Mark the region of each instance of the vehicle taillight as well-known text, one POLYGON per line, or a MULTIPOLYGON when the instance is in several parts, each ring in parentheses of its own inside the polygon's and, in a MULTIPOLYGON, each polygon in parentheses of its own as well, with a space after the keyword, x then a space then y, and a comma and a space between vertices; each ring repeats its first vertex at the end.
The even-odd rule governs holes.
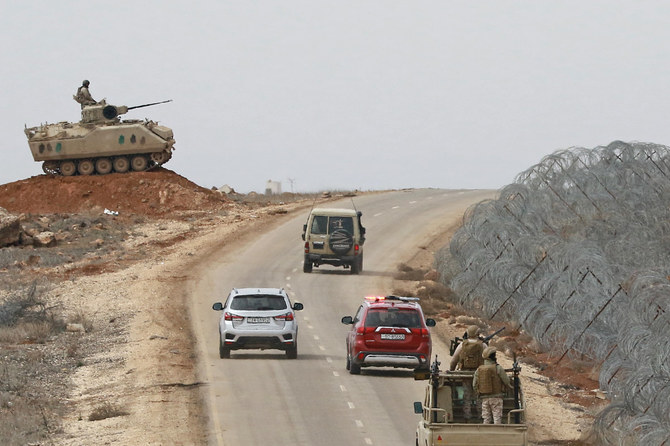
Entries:
POLYGON ((273 318, 276 320, 288 321, 292 321, 294 320, 294 316, 293 313, 289 312, 278 316, 276 316, 273 318))
POLYGON ((360 252, 359 251, 360 248, 358 244, 355 244, 354 249, 354 255, 356 255, 360 252))
POLYGON ((429 338, 430 336, 429 330, 425 328, 422 328, 420 331, 421 337, 425 338, 429 338))
POLYGON ((237 315, 227 312, 225 312, 224 315, 224 319, 227 321, 241 321, 245 318, 242 316, 237 315))
POLYGON ((305 253, 309 253, 309 242, 306 241, 304 247, 304 251, 305 253))

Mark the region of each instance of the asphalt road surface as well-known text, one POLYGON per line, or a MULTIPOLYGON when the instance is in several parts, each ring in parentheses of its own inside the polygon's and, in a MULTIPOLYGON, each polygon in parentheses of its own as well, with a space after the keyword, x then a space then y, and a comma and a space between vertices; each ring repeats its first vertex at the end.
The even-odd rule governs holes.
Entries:
MULTIPOLYGON (((493 196, 492 191, 459 191, 432 189, 421 189, 367 195, 353 198, 356 208, 363 212, 362 223, 367 228, 363 272, 353 276, 347 269, 324 265, 307 274, 302 272, 303 254, 302 228, 309 210, 268 232, 251 237, 248 243, 226 250, 215 262, 208 265, 192 291, 192 315, 199 348, 199 369, 209 416, 209 443, 215 445, 413 445, 418 416, 413 413, 412 403, 423 399, 425 382, 414 381, 410 370, 386 368, 377 369, 363 368, 361 375, 350 375, 345 368, 345 336, 349 327, 340 323, 341 316, 354 314, 365 295, 384 295, 391 292, 391 281, 398 264, 412 256, 417 249, 460 220, 470 205, 493 196), (281 350, 233 350, 230 359, 220 359, 218 353, 218 323, 221 313, 210 309, 215 301, 223 302, 232 287, 285 287, 293 302, 302 302, 306 308, 298 313, 298 359, 289 361, 281 350)), ((448 349, 434 340, 433 352, 448 360, 448 349)), ((351 208, 352 200, 346 199, 326 206, 351 208)))

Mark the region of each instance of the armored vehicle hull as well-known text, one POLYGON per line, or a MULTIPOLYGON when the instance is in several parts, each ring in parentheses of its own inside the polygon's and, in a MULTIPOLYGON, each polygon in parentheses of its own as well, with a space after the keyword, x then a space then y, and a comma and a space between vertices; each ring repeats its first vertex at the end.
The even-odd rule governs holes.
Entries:
POLYGON ((120 121, 117 117, 119 113, 127 111, 127 107, 118 107, 104 104, 86 107, 82 111, 82 121, 75 123, 64 122, 43 125, 25 129, 33 159, 42 162, 44 173, 68 176, 75 175, 107 174, 113 172, 143 171, 164 164, 171 158, 174 142, 173 133, 171 129, 149 120, 128 120, 120 121))

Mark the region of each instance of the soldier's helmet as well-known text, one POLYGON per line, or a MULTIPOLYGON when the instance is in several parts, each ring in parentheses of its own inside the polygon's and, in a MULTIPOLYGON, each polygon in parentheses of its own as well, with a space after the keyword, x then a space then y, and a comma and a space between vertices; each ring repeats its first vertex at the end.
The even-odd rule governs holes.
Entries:
POLYGON ((469 339, 475 339, 479 332, 479 327, 475 325, 472 325, 467 327, 467 334, 469 339))
POLYGON ((497 349, 494 347, 488 347, 486 348, 485 348, 482 354, 482 358, 486 359, 491 358, 489 357, 497 352, 497 349))
POLYGON ((82 86, 87 87, 89 86, 90 82, 87 80, 83 80, 82 85, 82 86))

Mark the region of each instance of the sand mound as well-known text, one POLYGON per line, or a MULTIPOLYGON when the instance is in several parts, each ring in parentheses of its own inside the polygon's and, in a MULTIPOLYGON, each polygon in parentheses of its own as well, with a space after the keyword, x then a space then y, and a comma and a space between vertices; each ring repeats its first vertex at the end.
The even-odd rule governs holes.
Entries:
POLYGON ((151 171, 122 174, 65 177, 45 175, 40 175, 0 186, 0 206, 13 213, 37 213, 41 214, 86 212, 98 208, 104 208, 121 213, 151 216, 160 216, 180 211, 212 211, 225 208, 226 197, 220 193, 204 188, 169 170, 162 168, 157 168, 151 171))

